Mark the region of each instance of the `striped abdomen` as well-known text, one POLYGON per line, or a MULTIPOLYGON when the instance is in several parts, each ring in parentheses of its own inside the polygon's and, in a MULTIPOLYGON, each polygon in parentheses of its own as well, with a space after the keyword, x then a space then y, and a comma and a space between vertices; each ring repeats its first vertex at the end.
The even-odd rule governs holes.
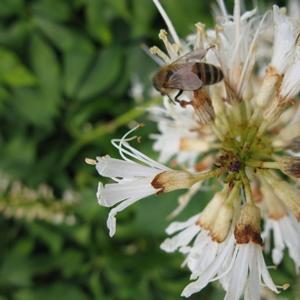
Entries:
POLYGON ((207 85, 214 84, 222 80, 223 78, 224 77, 222 72, 221 69, 211 64, 203 63, 195 63, 193 67, 193 72, 198 75, 199 79, 200 78, 204 85, 207 85))

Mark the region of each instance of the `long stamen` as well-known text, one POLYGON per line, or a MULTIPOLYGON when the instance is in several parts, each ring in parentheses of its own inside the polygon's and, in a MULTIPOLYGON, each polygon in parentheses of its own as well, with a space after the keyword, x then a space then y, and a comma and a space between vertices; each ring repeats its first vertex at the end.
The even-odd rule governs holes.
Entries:
POLYGON ((159 0, 153 0, 153 1, 162 17, 165 22, 170 33, 173 39, 176 44, 180 45, 180 40, 172 23, 165 11, 161 4, 160 4, 159 0))

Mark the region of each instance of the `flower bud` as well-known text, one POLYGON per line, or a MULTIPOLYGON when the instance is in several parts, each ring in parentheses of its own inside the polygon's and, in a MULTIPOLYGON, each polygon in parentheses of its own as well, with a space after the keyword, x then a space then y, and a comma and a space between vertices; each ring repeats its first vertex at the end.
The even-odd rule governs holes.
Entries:
POLYGON ((151 183, 151 184, 154 188, 159 190, 159 192, 157 193, 164 192, 168 192, 179 189, 183 189, 191 187, 195 182, 195 177, 190 173, 183 171, 165 171, 155 176, 151 183))
POLYGON ((300 205, 299 192, 296 187, 286 182, 267 172, 264 172, 264 177, 273 189, 275 194, 279 197, 292 214, 294 214, 296 218, 300 221, 300 205))
POLYGON ((283 172, 289 176, 296 178, 300 178, 300 157, 283 157, 277 162, 279 162, 280 168, 282 171, 283 172))
POLYGON ((203 211, 200 218, 197 223, 202 227, 210 231, 217 217, 219 211, 221 207, 225 200, 227 189, 225 189, 220 192, 216 193, 214 196, 207 205, 203 211))
POLYGON ((274 95, 276 91, 276 87, 277 87, 279 82, 280 82, 281 77, 277 72, 271 65, 267 69, 265 78, 264 79, 261 87, 256 97, 255 96, 255 101, 260 107, 264 107, 267 105, 274 95))
POLYGON ((232 204, 223 203, 220 208, 217 214, 217 217, 214 222, 212 228, 211 232, 210 232, 213 239, 214 240, 220 243, 224 241, 225 240, 227 236, 231 226, 234 213, 234 209, 232 205, 232 204))
POLYGON ((295 138, 286 146, 287 151, 288 150, 290 150, 297 153, 298 152, 300 152, 300 136, 299 136, 295 138))
POLYGON ((263 203, 265 204, 267 212, 267 217, 274 220, 278 220, 285 216, 286 214, 286 210, 282 202, 272 190, 269 185, 265 184, 261 185, 261 190, 263 194, 263 203))
POLYGON ((241 210, 239 218, 235 227, 234 235, 235 235, 236 242, 239 244, 243 244, 251 242, 261 245, 263 244, 262 241, 260 233, 260 212, 258 207, 251 203, 247 203, 241 210))

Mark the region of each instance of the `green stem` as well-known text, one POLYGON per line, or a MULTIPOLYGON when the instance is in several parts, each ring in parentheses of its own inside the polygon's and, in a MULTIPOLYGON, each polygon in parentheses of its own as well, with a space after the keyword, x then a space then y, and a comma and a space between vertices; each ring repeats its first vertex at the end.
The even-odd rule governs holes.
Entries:
POLYGON ((228 204, 234 204, 234 201, 239 197, 237 197, 239 193, 239 190, 241 183, 239 180, 238 182, 236 182, 233 188, 230 193, 225 202, 228 204))
POLYGON ((246 199, 248 203, 252 203, 254 202, 252 194, 251 189, 250 183, 245 171, 246 170, 241 170, 240 173, 242 182, 243 182, 244 189, 246 197, 246 199))
POLYGON ((217 177, 222 174, 223 171, 220 169, 215 169, 210 171, 197 174, 194 175, 195 184, 197 182, 203 181, 209 179, 213 177, 217 177))
POLYGON ((98 139, 104 135, 111 133, 115 131, 120 127, 127 124, 131 121, 143 115, 146 111, 146 109, 154 105, 159 103, 160 100, 161 102, 161 98, 155 98, 146 103, 144 106, 138 106, 131 109, 118 117, 112 121, 104 124, 101 124, 92 129, 87 132, 83 133, 79 140, 79 144, 83 145, 87 144, 93 141, 98 139))
POLYGON ((247 166, 256 168, 269 169, 279 169, 280 167, 278 162, 272 162, 256 161, 247 161, 246 164, 247 166))
POLYGON ((86 132, 77 133, 76 137, 78 138, 74 144, 69 148, 67 152, 64 156, 62 162, 63 167, 69 164, 69 163, 77 154, 84 146, 94 141, 96 141, 103 136, 107 134, 115 132, 119 128, 127 124, 131 121, 136 119, 141 116, 146 112, 146 109, 160 102, 162 98, 154 98, 146 103, 142 106, 137 106, 129 110, 112 121, 107 123, 101 124, 86 132))

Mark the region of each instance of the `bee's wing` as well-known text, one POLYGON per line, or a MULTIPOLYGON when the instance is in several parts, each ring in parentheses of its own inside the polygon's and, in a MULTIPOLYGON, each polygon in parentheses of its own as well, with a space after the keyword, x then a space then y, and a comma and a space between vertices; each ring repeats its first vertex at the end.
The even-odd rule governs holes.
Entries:
POLYGON ((184 64, 176 66, 178 67, 178 68, 168 80, 168 86, 169 88, 182 90, 189 91, 193 91, 198 89, 202 87, 203 83, 200 79, 192 70, 193 63, 187 63, 189 64, 184 64))
POLYGON ((193 50, 181 56, 175 61, 172 63, 179 63, 194 62, 198 62, 202 60, 206 54, 209 49, 213 48, 214 47, 210 47, 205 49, 204 48, 198 49, 193 50))

